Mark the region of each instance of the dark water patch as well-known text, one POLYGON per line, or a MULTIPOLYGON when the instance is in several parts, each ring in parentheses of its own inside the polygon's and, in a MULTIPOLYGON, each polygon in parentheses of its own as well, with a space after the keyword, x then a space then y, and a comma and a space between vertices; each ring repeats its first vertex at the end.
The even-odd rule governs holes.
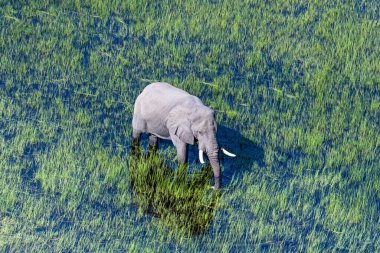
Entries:
POLYGON ((119 35, 123 29, 124 24, 121 21, 123 20, 117 20, 115 15, 113 14, 112 14, 107 21, 106 24, 107 27, 110 35, 119 35))
POLYGON ((123 156, 127 155, 129 153, 130 149, 129 141, 129 137, 126 137, 121 129, 121 127, 117 127, 116 129, 110 130, 101 131, 101 130, 98 132, 102 132, 102 138, 101 136, 102 143, 104 147, 111 147, 112 149, 111 155, 116 154, 115 152, 118 151, 118 153, 123 156), (119 153, 120 148, 123 151, 119 153))
MULTIPOLYGON (((134 38, 134 34, 131 33, 131 29, 126 29, 129 27, 134 26, 137 22, 136 20, 129 18, 129 15, 124 16, 121 18, 122 17, 117 17, 113 12, 107 21, 106 25, 108 28, 107 35, 114 46, 122 46, 124 45, 129 41, 134 38)), ((143 45, 146 46, 145 42, 143 45)))
POLYGON ((350 173, 349 168, 345 167, 341 168, 340 167, 340 172, 342 179, 343 180, 347 180, 345 181, 349 180, 350 173))
POLYGON ((36 26, 40 24, 41 24, 39 17, 34 16, 33 18, 32 16, 31 23, 35 26, 36 26))
POLYGON ((295 60, 291 65, 289 71, 289 75, 290 75, 295 79, 291 81, 293 82, 300 81, 304 76, 306 71, 305 68, 304 63, 302 60, 298 59, 299 60, 295 60))
POLYGON ((132 36, 127 33, 129 32, 124 32, 122 33, 109 33, 108 35, 111 42, 113 46, 124 46, 130 39, 131 37, 132 36))
MULTIPOLYGON (((149 46, 154 46, 156 44, 157 40, 157 36, 156 34, 152 34, 149 38, 148 36, 148 42, 149 46)), ((176 40, 176 43, 178 43, 178 46, 180 44, 179 41, 176 40)))
POLYGON ((126 37, 114 37, 112 40, 112 44, 115 45, 121 45, 121 47, 124 43, 124 41, 128 40, 128 36, 124 36, 126 37))
POLYGON ((52 229, 53 232, 58 232, 67 231, 73 228, 74 224, 74 222, 65 217, 59 216, 57 217, 51 216, 50 219, 53 220, 59 219, 59 222, 55 223, 57 224, 53 226, 52 229))
POLYGON ((90 34, 89 37, 89 48, 87 49, 93 49, 101 45, 102 43, 102 41, 99 34, 90 34))
POLYGON ((139 35, 138 40, 142 45, 146 45, 146 41, 145 36, 140 36, 139 35))
POLYGON ((304 15, 308 9, 308 7, 307 6, 302 4, 299 4, 295 6, 294 15, 295 17, 299 17, 300 15, 304 15))
POLYGON ((281 13, 282 15, 288 17, 286 16, 290 16, 291 12, 286 8, 283 8, 285 9, 282 9, 281 13))
POLYGON ((21 179, 23 183, 22 187, 26 192, 35 193, 39 193, 43 192, 40 181, 35 179, 35 175, 38 170, 38 165, 36 161, 35 160, 34 156, 26 156, 27 160, 24 159, 23 163, 22 161, 23 167, 21 171, 21 179))
POLYGON ((6 80, 2 82, 2 88, 1 92, 7 95, 9 94, 13 94, 18 90, 18 86, 14 84, 14 81, 7 76, 4 75, 4 78, 3 76, 2 80, 6 80))
POLYGON ((72 92, 76 95, 71 98, 70 108, 71 108, 70 112, 78 112, 78 109, 87 110, 87 111, 91 111, 94 105, 98 103, 97 100, 99 99, 95 96, 91 95, 94 94, 91 90, 96 90, 94 89, 80 89, 80 91, 74 91, 72 92))
POLYGON ((93 210, 100 214, 102 214, 104 215, 108 213, 116 213, 112 215, 114 216, 117 214, 118 210, 119 209, 115 206, 114 201, 112 201, 116 196, 117 193, 116 188, 115 186, 114 189, 112 191, 106 192, 103 193, 104 196, 107 196, 107 200, 109 198, 112 200, 110 201, 102 201, 102 198, 100 198, 94 201, 90 201, 91 205, 91 210, 93 210))
MULTIPOLYGON (((313 201, 314 199, 314 207, 317 208, 321 205, 320 204, 322 197, 322 190, 320 189, 316 189, 314 192, 313 201)), ((326 196, 328 195, 326 194, 325 194, 326 196)))
POLYGON ((83 55, 82 59, 81 64, 84 69, 88 69, 89 68, 90 56, 90 52, 89 54, 88 50, 83 50, 83 55))
POLYGON ((47 146, 47 144, 43 142, 36 142, 38 143, 27 144, 24 148, 23 155, 29 155, 33 154, 37 152, 45 151, 47 146))
POLYGON ((9 127, 9 124, 13 123, 16 121, 5 119, 0 119, 0 133, 6 142, 10 143, 15 136, 16 136, 16 132, 15 130, 11 131, 9 127))

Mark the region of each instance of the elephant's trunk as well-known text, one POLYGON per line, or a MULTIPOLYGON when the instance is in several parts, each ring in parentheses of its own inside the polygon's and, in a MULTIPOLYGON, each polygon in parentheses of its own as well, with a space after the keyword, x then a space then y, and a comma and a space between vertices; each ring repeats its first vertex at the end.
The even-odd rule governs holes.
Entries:
POLYGON ((218 149, 214 149, 212 150, 208 150, 207 153, 208 158, 210 163, 213 170, 214 175, 214 179, 215 183, 213 188, 216 189, 217 189, 221 187, 221 173, 219 161, 218 156, 218 149))

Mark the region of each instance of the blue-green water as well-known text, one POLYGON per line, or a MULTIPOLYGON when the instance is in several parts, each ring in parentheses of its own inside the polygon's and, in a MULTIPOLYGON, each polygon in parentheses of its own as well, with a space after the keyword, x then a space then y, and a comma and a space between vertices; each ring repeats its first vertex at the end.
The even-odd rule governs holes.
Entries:
MULTIPOLYGON (((0 249, 7 251, 19 250, 32 251, 223 251, 378 251, 380 198, 379 171, 380 51, 379 6, 377 1, 315 2, 256 2, 189 1, 185 3, 117 1, 76 4, 70 1, 64 4, 4 2, 0 3, 0 189, 0 249), (224 190, 211 225, 205 234, 189 236, 177 235, 175 230, 165 227, 158 218, 139 211, 128 181, 128 161, 130 152, 131 121, 134 99, 150 81, 157 80, 169 82, 199 97, 216 111, 219 144, 239 156, 234 159, 221 156, 224 190)), ((160 151, 172 168, 176 170, 175 152, 170 142, 161 142, 160 151)), ((190 173, 201 171, 195 146, 189 150, 190 173)))

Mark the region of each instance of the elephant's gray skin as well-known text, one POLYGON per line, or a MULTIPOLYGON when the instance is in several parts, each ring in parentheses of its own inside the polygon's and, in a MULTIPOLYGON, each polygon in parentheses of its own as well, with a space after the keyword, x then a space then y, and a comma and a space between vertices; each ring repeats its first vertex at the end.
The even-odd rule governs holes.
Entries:
POLYGON ((143 133, 149 133, 149 144, 151 148, 157 148, 157 137, 164 139, 171 139, 177 150, 178 161, 181 163, 186 163, 188 158, 187 151, 188 144, 194 144, 197 139, 200 152, 200 160, 203 160, 202 153, 206 152, 213 170, 215 182, 214 189, 220 188, 221 184, 221 173, 218 155, 219 148, 216 136, 217 127, 214 117, 214 111, 203 104, 199 98, 188 93, 167 83, 158 82, 147 85, 136 100, 134 107, 134 113, 132 122, 133 132, 133 147, 139 144, 140 135, 143 133))

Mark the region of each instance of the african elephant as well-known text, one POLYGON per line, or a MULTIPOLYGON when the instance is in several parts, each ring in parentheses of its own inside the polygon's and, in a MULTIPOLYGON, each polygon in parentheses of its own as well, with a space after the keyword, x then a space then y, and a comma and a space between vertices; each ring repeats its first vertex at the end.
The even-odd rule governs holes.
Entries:
MULTIPOLYGON (((219 148, 216 136, 217 127, 214 116, 214 111, 203 104, 199 98, 188 93, 167 83, 159 82, 147 85, 137 98, 134 105, 134 111, 132 123, 133 131, 133 147, 139 146, 139 141, 141 133, 149 133, 149 144, 150 148, 157 149, 157 137, 164 139, 171 139, 177 151, 177 155, 179 163, 187 163, 188 156, 187 151, 188 144, 194 145, 198 141, 199 157, 200 162, 204 164, 203 152, 207 153, 214 175, 215 183, 212 189, 218 189, 221 185, 221 173, 218 155, 219 148)), ((236 156, 222 148, 221 149, 227 156, 236 156)))

